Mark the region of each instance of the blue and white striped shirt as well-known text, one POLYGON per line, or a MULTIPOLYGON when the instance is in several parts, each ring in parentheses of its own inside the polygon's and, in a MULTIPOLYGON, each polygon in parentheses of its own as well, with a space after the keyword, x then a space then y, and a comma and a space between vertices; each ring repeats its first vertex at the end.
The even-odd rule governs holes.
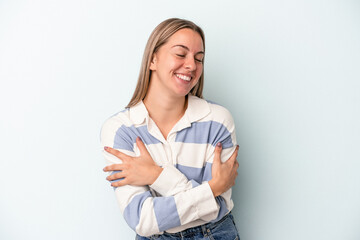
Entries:
MULTIPOLYGON (((221 156, 222 161, 228 160, 236 147, 235 126, 231 115, 228 110, 219 105, 211 103, 189 94, 187 110, 183 116, 176 124, 165 139, 153 120, 151 119, 143 102, 139 102, 136 106, 126 109, 107 120, 102 127, 101 136, 101 146, 110 146, 131 156, 139 156, 140 152, 135 142, 138 136, 142 139, 154 161, 164 170, 151 186, 134 186, 128 185, 115 188, 116 197, 124 217, 129 226, 140 235, 145 236, 160 234, 164 231, 172 233, 221 219, 225 215, 233 208, 233 202, 231 198, 231 189, 215 198, 208 183, 212 176, 211 171, 215 147, 218 142, 222 143, 223 148, 221 156)), ((104 155, 108 165, 122 163, 120 159, 104 151, 104 155)))

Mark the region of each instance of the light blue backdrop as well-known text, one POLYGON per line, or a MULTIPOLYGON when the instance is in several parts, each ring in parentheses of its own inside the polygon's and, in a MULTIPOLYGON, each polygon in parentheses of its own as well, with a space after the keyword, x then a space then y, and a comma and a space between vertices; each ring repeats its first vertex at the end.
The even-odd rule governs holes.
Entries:
POLYGON ((161 21, 170 17, 180 17, 190 19, 202 26, 206 34, 205 97, 226 106, 234 116, 240 148, 239 160, 240 164, 239 175, 234 192, 235 206, 234 213, 242 240, 360 240, 360 80, 360 2, 355 0, 329 0, 275 1, 257 0, 225 1, 141 1, 91 0, 41 1, 1 0, 0 5, 0 99, 1 114, 0 137, 0 239, 9 240, 32 239, 43 240, 84 239, 88 240, 109 239, 133 239, 134 235, 121 216, 115 198, 102 170, 104 164, 99 143, 99 131, 104 120, 125 106, 133 92, 145 43, 152 29, 161 21))

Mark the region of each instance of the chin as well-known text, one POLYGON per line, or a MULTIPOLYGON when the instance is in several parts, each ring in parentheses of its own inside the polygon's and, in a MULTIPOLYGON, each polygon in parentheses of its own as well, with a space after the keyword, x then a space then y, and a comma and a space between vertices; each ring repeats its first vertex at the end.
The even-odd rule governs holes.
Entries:
POLYGON ((183 96, 185 96, 189 94, 194 87, 195 86, 189 86, 185 87, 181 86, 183 87, 177 87, 175 90, 176 95, 183 96))
POLYGON ((184 97, 190 93, 191 89, 190 90, 186 89, 187 90, 183 89, 177 89, 176 93, 175 94, 180 97, 184 97))

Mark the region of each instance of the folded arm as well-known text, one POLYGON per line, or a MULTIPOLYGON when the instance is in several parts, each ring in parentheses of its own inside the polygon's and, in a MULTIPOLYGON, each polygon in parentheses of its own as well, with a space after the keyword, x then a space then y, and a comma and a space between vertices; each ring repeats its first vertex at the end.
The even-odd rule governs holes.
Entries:
MULTIPOLYGON (((117 122, 116 124, 108 124, 103 128, 101 140, 103 146, 122 146, 118 149, 121 154, 117 157, 104 150, 104 155, 108 165, 107 171, 114 171, 108 180, 115 181, 111 184, 115 187, 116 196, 125 219, 129 225, 140 235, 147 236, 190 223, 197 220, 202 220, 206 222, 213 220, 218 216, 220 206, 219 201, 215 197, 230 188, 234 182, 237 166, 236 158, 237 152, 233 139, 235 134, 234 128, 230 128, 230 132, 223 138, 216 138, 217 142, 223 142, 225 148, 220 157, 221 148, 215 160, 217 151, 214 151, 216 143, 209 147, 208 156, 204 156, 206 161, 204 176, 200 183, 188 178, 170 163, 161 167, 163 168, 151 177, 137 178, 136 177, 131 180, 131 176, 146 176, 146 170, 153 169, 154 166, 150 164, 145 167, 145 171, 141 171, 137 168, 130 168, 137 169, 134 174, 129 173, 129 166, 143 156, 141 147, 137 146, 140 151, 140 156, 134 152, 134 140, 129 139, 127 135, 119 135, 119 126, 117 122), (219 181, 215 181, 212 166, 216 166, 219 170, 215 178, 219 181), (230 161, 226 161, 226 164, 222 164, 220 158, 226 160, 233 158, 231 166, 230 161), (221 174, 227 171, 223 169, 227 170, 231 169, 233 174, 221 174), (153 190, 160 194, 160 197, 154 197, 153 190), (124 158, 124 154, 128 155, 129 159, 124 158), (110 168, 117 165, 118 169, 110 168), (227 177, 232 175, 232 181, 227 177), (114 131, 117 135, 114 139, 114 131)), ((139 161, 138 167, 143 165, 145 161, 139 161)))
MULTIPOLYGON (((139 186, 127 185, 115 188, 115 193, 121 210, 125 219, 129 226, 139 234, 143 236, 149 236, 176 227, 186 224, 218 211, 219 208, 208 183, 204 183, 196 187, 179 193, 173 196, 161 197, 153 197, 148 186, 139 186)), ((106 152, 104 152, 105 159, 107 160, 108 164, 121 163, 121 160, 106 152)))

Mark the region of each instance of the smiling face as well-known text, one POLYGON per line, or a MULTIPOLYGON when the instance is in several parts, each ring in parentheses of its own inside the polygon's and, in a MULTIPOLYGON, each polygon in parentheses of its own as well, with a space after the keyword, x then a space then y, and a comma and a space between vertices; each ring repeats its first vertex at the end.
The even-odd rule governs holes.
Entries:
POLYGON ((152 70, 150 83, 152 89, 158 94, 168 94, 172 96, 178 97, 187 95, 196 84, 201 76, 203 69, 203 63, 202 63, 204 55, 203 42, 201 36, 196 32, 191 29, 186 28, 178 31, 171 36, 165 44, 160 47, 158 51, 154 55, 149 69, 152 70))

